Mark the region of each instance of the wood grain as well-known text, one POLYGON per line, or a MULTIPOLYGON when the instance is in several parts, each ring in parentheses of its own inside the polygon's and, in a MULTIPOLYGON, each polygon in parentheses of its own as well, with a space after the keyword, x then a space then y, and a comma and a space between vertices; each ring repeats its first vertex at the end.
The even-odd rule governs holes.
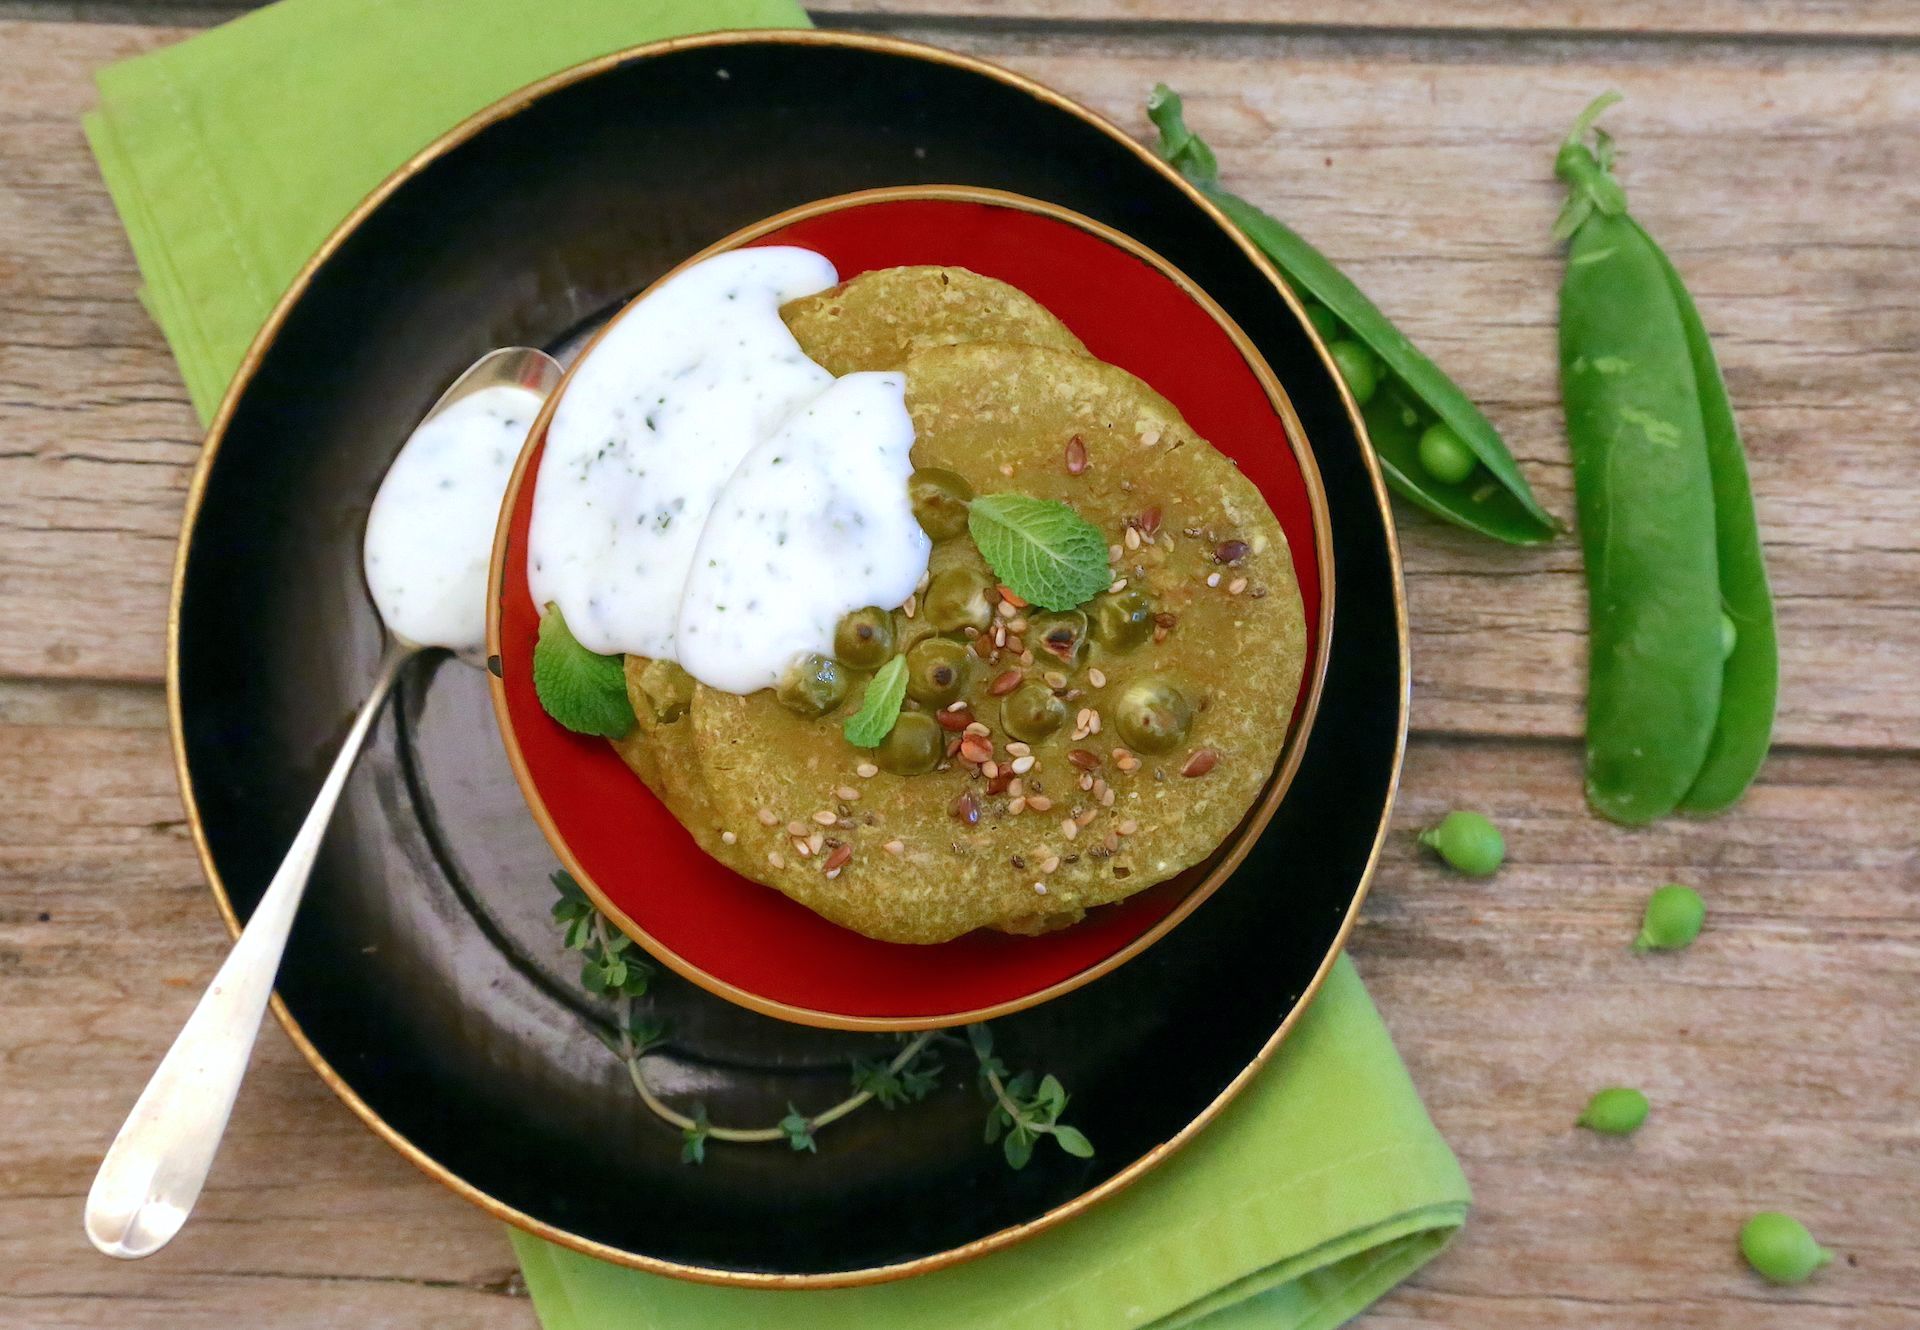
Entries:
MULTIPOLYGON (((1486 405, 1550 508, 1572 511, 1555 376, 1554 322, 1559 260, 1545 237, 1560 194, 1549 176, 1551 145, 1593 89, 1620 85, 1630 99, 1614 116, 1637 209, 1687 273, 1719 345, 1748 440, 1780 610, 1784 676, 1780 736, 1788 744, 1909 749, 1920 707, 1920 523, 1920 488, 1885 481, 1918 422, 1912 385, 1920 379, 1920 296, 1902 279, 1920 256, 1909 221, 1920 209, 1920 52, 1819 49, 1787 62, 1771 47, 1578 46, 1570 64, 1556 43, 1098 36, 1018 39, 990 31, 958 43, 1036 74, 1137 131, 1143 90, 1165 77, 1189 94, 1192 122, 1215 142, 1231 184, 1314 237, 1486 405)), ((0 636, 0 674, 154 681, 162 674, 165 584, 195 428, 163 346, 131 295, 138 279, 75 126, 90 68, 171 33, 26 23, 0 32, 6 48, 25 53, 0 83, 0 157, 21 167, 0 189, 0 289, 9 335, 0 352, 0 494, 0 616, 40 629, 0 636)), ((1574 544, 1520 553, 1453 530, 1401 507, 1417 666, 1416 725, 1420 731, 1572 736, 1581 730, 1585 599, 1574 544)))
MULTIPOLYGON (((1414 637, 1417 727, 1396 825, 1353 948, 1419 1085, 1478 1190, 1475 1216, 1457 1246, 1363 1320, 1375 1327, 1875 1327, 1920 1324, 1920 1119, 1912 1104, 1920 1073, 1920 743, 1920 487, 1910 483, 1920 361, 1914 218, 1920 210, 1920 7, 1907 0, 1355 0, 1226 0, 1197 11, 1165 0, 845 0, 824 17, 932 40, 1022 68, 1143 134, 1140 99, 1156 79, 1179 86, 1235 188, 1318 241, 1487 406, 1551 508, 1571 511, 1555 386, 1552 144, 1592 92, 1618 85, 1630 100, 1613 114, 1635 207, 1686 273, 1718 342, 1748 439, 1781 613, 1785 672, 1780 750, 1747 802, 1725 819, 1624 832, 1586 816, 1578 787, 1584 599, 1575 547, 1511 552, 1399 508, 1414 637), (1772 1206, 1799 1212, 1843 1259, 1804 1290, 1768 1290, 1739 1266, 1732 1235, 1747 1212, 1772 1206), (1507 830, 1510 865, 1486 882, 1449 875, 1413 844, 1413 830, 1453 805, 1483 808, 1507 830), (1669 878, 1692 882, 1709 898, 1709 930, 1687 954, 1637 958, 1625 951, 1645 892, 1669 878), (1568 1126, 1592 1088, 1639 1083, 1656 1106, 1632 1141, 1599 1140, 1568 1126)), ((226 946, 180 819, 158 690, 171 547, 198 432, 162 343, 133 296, 138 277, 78 130, 93 68, 187 34, 183 25, 231 11, 222 6, 1 2, 0 53, 0 623, 0 1038, 0 1326, 527 1327, 534 1323, 498 1225, 437 1189, 362 1129, 271 1030, 194 1224, 161 1257, 129 1267, 96 1257, 78 1233, 78 1209, 98 1155, 226 946)))
MULTIPOLYGON (((1662 1327, 1830 1327, 1896 1324, 1920 1311, 1910 1204, 1920 1189, 1920 1129, 1910 1099, 1920 1071, 1912 976, 1920 956, 1920 866, 1911 814, 1920 798, 1920 764, 1904 758, 1793 756, 1775 761, 1747 805, 1726 820, 1625 834, 1583 814, 1575 752, 1565 743, 1430 739, 1414 746, 1395 827, 1353 949, 1438 1122, 1459 1153, 1479 1196, 1474 1219, 1453 1250, 1385 1304, 1371 1325, 1572 1327, 1624 1323, 1656 1306, 1662 1327), (1803 1215, 1846 1263, 1802 1292, 1764 1291, 1738 1264, 1731 1237, 1746 1212, 1777 1205, 1803 1215), (1493 880, 1466 880, 1440 869, 1414 842, 1414 830, 1456 803, 1484 808, 1507 829, 1510 864, 1493 880), (1686 954, 1637 958, 1627 950, 1646 891, 1668 878, 1694 883, 1710 901, 1709 929, 1686 954), (1614 1081, 1642 1085, 1656 1104, 1649 1126, 1629 1142, 1598 1140, 1569 1126, 1590 1090, 1614 1081)), ((330 1098, 276 1029, 268 1031, 201 1210, 174 1247, 132 1267, 99 1259, 80 1238, 76 1216, 98 1154, 226 944, 181 825, 163 729, 132 706, 92 723, 44 689, 0 723, 0 918, 0 1115, 10 1126, 0 1172, 0 1325, 79 1326, 184 1324, 528 1326, 499 1227, 414 1173, 330 1098)))

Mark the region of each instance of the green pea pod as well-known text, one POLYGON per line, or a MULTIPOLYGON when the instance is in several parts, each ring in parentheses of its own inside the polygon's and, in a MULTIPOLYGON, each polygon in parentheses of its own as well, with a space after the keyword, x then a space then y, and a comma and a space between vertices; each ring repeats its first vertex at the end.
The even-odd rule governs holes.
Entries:
POLYGON ((1581 117, 1556 158, 1556 172, 1570 184, 1570 198, 1555 235, 1571 240, 1559 306, 1562 388, 1588 584, 1590 618, 1586 791, 1597 812, 1622 823, 1642 824, 1675 810, 1700 775, 1718 719, 1723 673, 1714 492, 1701 396, 1683 317, 1663 254, 1625 212, 1625 193, 1607 172, 1612 152, 1603 139, 1599 160, 1581 141, 1593 118, 1611 102, 1602 98, 1581 117))
POLYGON ((1344 274, 1314 247, 1280 221, 1218 186, 1217 160, 1208 145, 1185 126, 1180 98, 1163 84, 1157 85, 1147 104, 1147 114, 1162 134, 1156 150, 1214 202, 1281 270, 1288 280, 1320 302, 1348 335, 1369 347, 1392 373, 1387 387, 1398 386, 1401 398, 1420 412, 1407 429, 1372 430, 1377 411, 1368 411, 1369 432, 1389 484, 1404 497, 1444 519, 1511 544, 1538 544, 1552 539, 1563 528, 1538 502, 1497 431, 1461 389, 1413 344, 1344 274), (1445 483, 1426 472, 1417 459, 1417 442, 1423 426, 1437 419, 1451 427, 1486 470, 1457 483, 1445 483))
POLYGON ((1698 311, 1680 276, 1662 252, 1664 270, 1685 330, 1700 398, 1714 495, 1718 573, 1723 609, 1735 626, 1734 647, 1725 662, 1719 716, 1703 767, 1679 807, 1685 812, 1707 816, 1725 810, 1738 800, 1752 782, 1769 749, 1777 697, 1778 661, 1774 613, 1743 448, 1719 366, 1698 311))

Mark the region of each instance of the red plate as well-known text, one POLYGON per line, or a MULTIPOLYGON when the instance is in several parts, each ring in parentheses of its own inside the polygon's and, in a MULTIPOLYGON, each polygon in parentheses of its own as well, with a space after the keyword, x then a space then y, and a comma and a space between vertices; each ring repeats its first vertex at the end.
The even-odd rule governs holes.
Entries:
POLYGON ((523 793, 557 854, 596 903, 646 950, 680 973, 723 997, 788 1020, 844 1028, 923 1028, 980 1020, 1041 1002, 1113 968, 1163 935, 1229 876, 1276 807, 1295 766, 1319 696, 1332 603, 1327 519, 1320 481, 1289 401, 1257 351, 1214 303, 1160 257, 1090 219, 1022 196, 961 187, 912 187, 849 195, 796 209, 726 239, 688 262, 744 244, 809 246, 831 259, 844 280, 880 267, 929 263, 959 266, 1007 281, 1041 301, 1098 356, 1139 376, 1174 403, 1196 430, 1233 459, 1262 492, 1287 533, 1305 606, 1309 654, 1291 732, 1273 779, 1249 815, 1209 861, 1125 901, 1096 909, 1075 927, 1034 938, 983 931, 931 947, 882 942, 848 931, 714 861, 603 741, 570 733, 546 716, 533 692, 530 663, 539 617, 527 589, 524 552, 539 455, 560 386, 537 420, 508 489, 493 558, 489 632, 495 710, 523 793))

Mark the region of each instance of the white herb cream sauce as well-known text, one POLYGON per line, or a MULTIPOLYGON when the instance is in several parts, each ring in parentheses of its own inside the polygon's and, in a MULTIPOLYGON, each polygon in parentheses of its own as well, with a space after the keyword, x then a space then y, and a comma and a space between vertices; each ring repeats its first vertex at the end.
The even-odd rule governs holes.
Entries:
POLYGON ((830 653, 835 623, 851 609, 902 604, 926 569, 930 544, 913 517, 907 489, 913 433, 900 374, 853 373, 837 380, 803 353, 777 313, 783 302, 833 286, 838 275, 824 256, 794 247, 758 247, 724 253, 690 267, 651 291, 613 324, 576 367, 550 422, 536 492, 527 556, 530 590, 537 605, 557 604, 574 636, 590 650, 676 660, 703 684, 737 694, 772 685, 799 652, 830 653))
POLYGON ((506 485, 543 397, 530 390, 506 383, 484 388, 465 396, 413 431, 390 467, 370 508, 363 545, 363 568, 370 593, 384 623, 398 637, 421 647, 442 647, 473 657, 484 648, 487 580, 496 524, 506 485))

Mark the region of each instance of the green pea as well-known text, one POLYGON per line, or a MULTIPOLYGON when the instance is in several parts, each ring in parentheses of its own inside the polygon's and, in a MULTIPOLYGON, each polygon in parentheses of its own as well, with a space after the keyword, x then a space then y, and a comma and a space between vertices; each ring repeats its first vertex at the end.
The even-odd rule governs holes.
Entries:
POLYGON ((920 468, 913 472, 908 483, 910 500, 916 519, 928 536, 936 541, 949 539, 966 530, 968 506, 974 496, 973 488, 961 475, 943 468, 920 468))
POLYGON ((1356 340, 1343 339, 1331 343, 1327 349, 1356 403, 1363 405, 1371 400, 1378 386, 1380 369, 1379 362, 1370 349, 1356 340))
POLYGON ((924 712, 903 711, 873 754, 874 763, 892 773, 905 776, 923 774, 932 770, 944 754, 945 734, 933 717, 924 712))
POLYGON ((1731 657, 1738 643, 1738 630, 1731 616, 1723 611, 1720 622, 1720 639, 1721 655, 1723 662, 1731 657))
POLYGON ((1458 810, 1448 813, 1437 826, 1420 833, 1419 843, 1437 851, 1443 860, 1459 872, 1471 876, 1490 876, 1502 865, 1505 849, 1503 837, 1491 821, 1477 812, 1458 810))
POLYGON ((1446 483, 1461 483, 1472 473, 1477 464, 1477 459, 1456 431, 1444 422, 1435 422, 1423 431, 1417 445, 1417 455, 1422 466, 1434 478, 1446 483))
POLYGON ((1029 682, 1021 686, 1005 698, 1001 705, 1001 728, 1013 738, 1030 743, 1039 742, 1060 728, 1065 721, 1067 713, 1065 705, 1043 683, 1029 682))
POLYGON ((854 668, 865 670, 877 669, 896 653, 892 613, 878 607, 869 606, 851 612, 842 618, 837 626, 834 639, 834 654, 842 662, 854 668))
POLYGON ((1833 1253, 1821 1247, 1802 1222, 1778 1211, 1754 1214, 1743 1226, 1738 1237, 1742 1254, 1753 1269, 1770 1282, 1783 1285, 1803 1283, 1818 1269, 1833 1259, 1833 1253))
POLYGON ((1155 624, 1153 602, 1139 590, 1128 590, 1119 594, 1103 593, 1089 604, 1090 631, 1094 640, 1109 651, 1124 652, 1144 643, 1152 634, 1155 624))
POLYGON ((1340 322, 1327 307, 1318 303, 1311 302, 1306 305, 1306 313, 1309 322, 1323 341, 1332 342, 1340 338, 1344 330, 1340 322))
POLYGON ((1667 884, 1653 892, 1646 904, 1641 929, 1633 945, 1635 952, 1682 949, 1692 943, 1701 931, 1705 916, 1704 901, 1692 888, 1678 884, 1667 884))
POLYGON ((826 714, 840 705, 849 691, 850 680, 844 668, 834 659, 809 652, 798 659, 789 667, 776 687, 775 696, 780 703, 800 715, 811 717, 826 714))
POLYGON ((1025 639, 1030 646, 1056 658, 1069 669, 1076 669, 1083 663, 1088 643, 1089 625, 1087 615, 1077 609, 1061 612, 1032 615, 1025 639))
POLYGON ((982 632, 990 626, 993 612, 989 597, 992 585, 983 574, 969 568, 950 568, 933 576, 922 600, 921 615, 941 633, 960 633, 969 627, 982 632))
POLYGON ((967 685, 972 654, 963 643, 950 638, 933 637, 923 641, 907 653, 907 693, 916 701, 929 706, 944 706, 958 699, 967 685))
POLYGON ((1643 1124, 1649 1112, 1649 1101, 1640 1090, 1628 1087, 1609 1087, 1596 1092, 1577 1121, 1577 1125, 1606 1135, 1623 1136, 1631 1134, 1643 1124))
POLYGON ((1193 708, 1185 693, 1170 680, 1151 674, 1128 683, 1112 707, 1116 729, 1123 742, 1138 752, 1161 753, 1170 750, 1186 736, 1192 722, 1193 708))

